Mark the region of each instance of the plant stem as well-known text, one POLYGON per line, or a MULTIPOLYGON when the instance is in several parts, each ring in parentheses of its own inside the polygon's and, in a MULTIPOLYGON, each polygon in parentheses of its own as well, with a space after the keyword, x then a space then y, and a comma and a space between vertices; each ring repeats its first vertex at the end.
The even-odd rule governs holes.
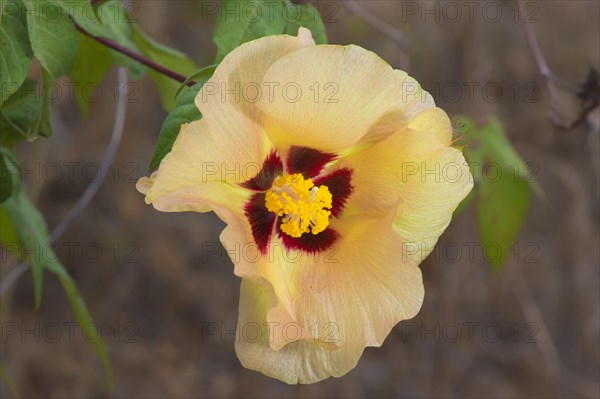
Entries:
MULTIPOLYGON (((166 76, 181 83, 185 83, 186 77, 151 60, 139 54, 134 52, 112 40, 107 38, 94 36, 74 21, 73 21, 76 28, 81 33, 118 52, 166 76)), ((196 84, 196 81, 191 81, 186 84, 191 87, 196 84)))
MULTIPOLYGON (((584 121, 591 112, 598 106, 599 102, 598 98, 596 97, 582 108, 577 118, 570 121, 565 121, 557 114, 556 110, 561 109, 560 100, 559 88, 576 96, 578 95, 578 88, 570 85, 557 77, 552 71, 548 65, 532 28, 527 22, 523 21, 521 24, 528 44, 537 65, 538 69, 544 80, 549 94, 549 117, 551 122, 560 129, 565 130, 570 130, 584 121)), ((525 16, 525 6, 523 0, 519 0, 518 4, 521 14, 525 16)))

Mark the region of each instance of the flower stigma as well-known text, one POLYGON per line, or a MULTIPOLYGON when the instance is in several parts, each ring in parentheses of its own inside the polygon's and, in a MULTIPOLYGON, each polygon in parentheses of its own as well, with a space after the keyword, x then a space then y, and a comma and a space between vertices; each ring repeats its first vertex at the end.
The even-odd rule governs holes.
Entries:
POLYGON ((284 176, 280 176, 275 180, 271 189, 266 192, 265 205, 268 210, 282 217, 281 230, 292 237, 299 237, 304 233, 310 232, 315 235, 326 229, 329 223, 330 210, 332 206, 332 195, 327 186, 323 185, 316 187, 311 179, 304 179, 301 173, 284 176))

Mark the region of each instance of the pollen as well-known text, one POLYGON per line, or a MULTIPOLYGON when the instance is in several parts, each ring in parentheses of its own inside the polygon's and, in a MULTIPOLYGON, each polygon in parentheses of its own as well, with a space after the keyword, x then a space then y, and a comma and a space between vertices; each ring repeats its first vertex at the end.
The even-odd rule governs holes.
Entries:
POLYGON ((271 189, 265 195, 265 205, 268 210, 275 213, 282 218, 281 229, 284 233, 296 238, 305 233, 319 234, 329 225, 330 210, 332 206, 332 196, 327 186, 323 185, 316 187, 311 179, 305 179, 300 173, 284 176, 280 176, 275 180, 271 189))

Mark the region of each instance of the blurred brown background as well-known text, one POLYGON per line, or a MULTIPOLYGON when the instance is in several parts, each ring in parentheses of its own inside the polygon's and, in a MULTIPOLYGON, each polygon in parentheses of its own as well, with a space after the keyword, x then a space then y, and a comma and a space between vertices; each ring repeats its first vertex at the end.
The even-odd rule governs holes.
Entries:
MULTIPOLYGON (((217 243, 223 225, 214 214, 164 214, 146 205, 133 183, 145 173, 165 114, 150 78, 136 82, 128 104, 125 134, 110 174, 97 196, 57 244, 57 252, 78 283, 108 347, 116 377, 115 397, 549 397, 598 397, 600 367, 598 109, 591 120, 568 132, 555 129, 547 118, 548 95, 516 18, 529 18, 551 69, 565 80, 577 85, 586 75, 590 66, 600 67, 599 1, 539 1, 530 3, 527 15, 517 15, 515 2, 427 2, 373 1, 359 3, 404 33, 411 43, 410 73, 435 96, 437 104, 453 115, 466 114, 480 121, 497 114, 518 151, 534 168, 546 196, 544 201, 533 196, 525 226, 503 271, 493 274, 479 247, 473 204, 456 217, 438 244, 438 249, 422 265, 426 290, 425 303, 417 318, 396 326, 381 348, 368 348, 356 368, 344 377, 306 386, 290 386, 243 368, 235 356, 232 330, 236 324, 240 280, 232 274, 232 265, 217 243), (222 331, 207 335, 209 324, 222 331)), ((68 334, 74 318, 62 289, 54 277, 46 274, 41 310, 34 311, 31 275, 28 271, 2 299, 2 369, 12 378, 23 397, 106 397, 105 375, 98 357, 77 328, 68 334)), ((91 108, 90 121, 82 122, 74 101, 65 94, 54 106, 56 133, 51 139, 17 147, 30 171, 26 182, 52 229, 60 222, 88 185, 108 143, 113 119, 116 74, 113 69, 102 86, 103 95, 91 108)), ((210 64, 217 50, 211 40, 215 16, 205 13, 219 2, 136 1, 134 17, 151 36, 190 55, 200 65, 210 64)), ((330 44, 357 44, 378 53, 395 67, 400 67, 400 54, 395 43, 352 14, 340 2, 324 1, 317 3, 327 24, 330 44)), ((3 277, 17 262, 2 258, 3 277)), ((567 95, 562 113, 574 112, 567 95)), ((1 385, 2 398, 12 396, 5 384, 1 385)))

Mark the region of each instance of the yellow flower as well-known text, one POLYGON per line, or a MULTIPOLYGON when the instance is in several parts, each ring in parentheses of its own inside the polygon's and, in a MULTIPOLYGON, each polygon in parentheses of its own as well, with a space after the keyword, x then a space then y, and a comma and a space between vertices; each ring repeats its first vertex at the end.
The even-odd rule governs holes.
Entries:
POLYGON ((339 377, 354 368, 366 346, 380 346, 392 328, 400 321, 414 317, 422 305, 424 290, 418 265, 429 253, 451 219, 452 212, 472 187, 471 176, 462 154, 451 146, 452 127, 447 114, 435 106, 431 96, 403 71, 395 70, 375 54, 356 46, 315 45, 308 30, 301 28, 297 37, 284 35, 267 37, 247 43, 228 54, 195 99, 203 119, 183 125, 171 152, 164 158, 157 172, 138 181, 138 190, 146 195, 146 202, 163 212, 214 212, 228 225, 219 237, 233 260, 235 274, 242 278, 236 351, 243 366, 289 383, 312 383, 332 376, 339 377))

